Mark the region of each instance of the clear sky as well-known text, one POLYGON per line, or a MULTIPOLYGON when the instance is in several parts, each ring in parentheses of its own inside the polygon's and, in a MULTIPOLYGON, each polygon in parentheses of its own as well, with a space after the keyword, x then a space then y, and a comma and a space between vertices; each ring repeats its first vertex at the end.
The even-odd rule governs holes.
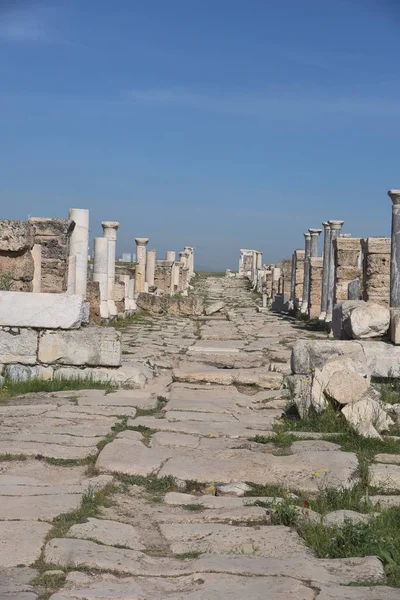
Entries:
POLYGON ((400 0, 113 0, 0 0, 0 218, 24 219, 30 216, 67 216, 69 206, 91 209, 91 235, 101 235, 101 220, 120 220, 118 251, 131 251, 135 235, 150 237, 149 247, 156 247, 161 255, 168 249, 180 250, 185 245, 195 246, 197 266, 219 269, 237 266, 240 246, 263 250, 265 262, 276 262, 304 244, 302 232, 326 219, 345 219, 344 230, 354 236, 389 235, 391 206, 386 190, 400 185, 400 0))

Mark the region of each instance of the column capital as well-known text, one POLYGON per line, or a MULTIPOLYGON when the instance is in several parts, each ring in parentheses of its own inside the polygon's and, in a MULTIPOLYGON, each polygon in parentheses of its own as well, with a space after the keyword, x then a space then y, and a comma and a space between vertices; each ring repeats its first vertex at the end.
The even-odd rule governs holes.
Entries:
POLYGON ((135 238, 135 242, 137 246, 146 246, 148 244, 149 240, 149 238, 135 238))
POLYGON ((400 204, 400 190, 398 189, 391 189, 387 192, 394 205, 400 204))
POLYGON ((103 230, 106 229, 113 229, 117 230, 119 228, 120 224, 119 222, 113 221, 103 221, 101 225, 102 225, 103 230))
POLYGON ((323 223, 322 221, 322 224, 325 230, 331 229, 330 228, 330 226, 328 221, 324 221, 323 223))
POLYGON ((310 227, 309 232, 311 236, 316 236, 321 235, 319 234, 323 231, 320 229, 315 229, 311 228, 310 227))
POLYGON ((331 230, 340 230, 344 223, 344 221, 336 220, 329 220, 329 225, 331 230))
POLYGON ((303 234, 305 239, 307 239, 305 240, 311 239, 311 234, 309 232, 305 232, 303 234))

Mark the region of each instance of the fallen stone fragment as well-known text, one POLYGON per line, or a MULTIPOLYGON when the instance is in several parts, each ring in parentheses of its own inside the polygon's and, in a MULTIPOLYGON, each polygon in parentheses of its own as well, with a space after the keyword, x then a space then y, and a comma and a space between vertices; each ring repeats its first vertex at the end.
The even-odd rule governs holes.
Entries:
POLYGON ((365 423, 369 423, 380 433, 388 431, 393 422, 386 412, 383 410, 379 401, 371 397, 365 397, 357 402, 348 404, 343 408, 342 413, 346 419, 355 429, 361 433, 363 431, 362 427, 365 423))
POLYGON ((212 315, 220 311, 224 308, 225 305, 223 301, 219 301, 219 302, 214 303, 209 306, 205 308, 205 314, 208 316, 212 315))
POLYGON ((252 490, 251 486, 248 485, 244 482, 235 482, 231 483, 217 486, 218 495, 233 495, 239 497, 241 497, 252 490))

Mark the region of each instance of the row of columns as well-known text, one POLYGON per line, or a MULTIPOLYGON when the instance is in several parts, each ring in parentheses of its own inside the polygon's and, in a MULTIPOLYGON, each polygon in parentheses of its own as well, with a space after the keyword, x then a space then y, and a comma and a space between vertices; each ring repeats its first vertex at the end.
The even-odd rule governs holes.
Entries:
POLYGON ((298 256, 301 251, 295 251, 292 257, 291 291, 289 307, 292 309, 297 308, 302 314, 309 315, 310 309, 310 274, 312 261, 310 260, 318 257, 318 240, 320 235, 324 230, 324 244, 322 268, 321 295, 321 302, 319 319, 328 322, 332 321, 332 314, 334 303, 335 271, 335 254, 334 241, 339 237, 344 221, 334 220, 329 220, 322 223, 323 229, 311 228, 303 234, 305 239, 304 258, 304 268, 301 297, 296 296, 297 278, 297 264, 298 256))

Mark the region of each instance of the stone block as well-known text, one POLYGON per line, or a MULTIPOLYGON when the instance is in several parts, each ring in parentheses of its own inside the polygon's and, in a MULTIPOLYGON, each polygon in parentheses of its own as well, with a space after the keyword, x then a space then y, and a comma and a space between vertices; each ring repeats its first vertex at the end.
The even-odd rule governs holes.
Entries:
POLYGON ((46 367, 39 365, 31 366, 19 364, 10 364, 5 367, 5 373, 7 377, 13 381, 26 381, 30 379, 41 379, 47 381, 53 379, 53 371, 52 367, 46 367))
POLYGON ((14 330, 0 330, 0 364, 18 363, 32 365, 36 363, 37 359, 37 348, 38 334, 36 331, 29 329, 18 329, 14 330))
POLYGON ((66 291, 66 260, 48 259, 42 262, 41 268, 42 272, 41 277, 41 291, 45 293, 58 293, 60 294, 66 291))
POLYGON ((356 266, 341 266, 337 268, 336 275, 337 282, 344 281, 348 282, 358 278, 361 273, 361 269, 356 266))
POLYGON ((70 295, 58 294, 13 292, 0 291, 0 327, 23 327, 57 329, 77 329, 81 324, 84 311, 84 300, 82 296, 78 295, 70 295))
POLYGON ((39 361, 46 364, 103 366, 117 367, 121 365, 121 334, 113 328, 87 327, 76 331, 46 331, 39 336, 39 348, 38 355, 39 361))
POLYGON ((336 339, 364 339, 383 336, 388 332, 390 317, 389 309, 377 304, 360 300, 346 300, 336 305, 333 310, 332 323, 332 331, 336 339))
POLYGON ((69 220, 65 219, 57 218, 50 218, 32 217, 29 219, 29 223, 32 227, 35 236, 46 236, 50 237, 57 236, 65 236, 69 234, 72 230, 75 224, 69 220))
POLYGON ((223 301, 219 301, 210 305, 205 308, 205 314, 208 315, 208 316, 220 311, 224 308, 224 303, 223 301))
POLYGON ((359 279, 352 281, 348 284, 348 300, 360 300, 361 298, 361 287, 359 279))
MULTIPOLYGON (((358 372, 365 373, 365 366, 366 360, 364 355, 362 343, 357 341, 325 340, 297 340, 292 348, 291 363, 292 372, 296 374, 311 374, 317 369, 321 369, 327 360, 339 356, 348 356, 354 360, 358 372)), ((379 344, 374 342, 373 345, 376 346, 379 344)))
POLYGON ((362 240, 362 245, 364 254, 389 254, 390 256, 391 250, 391 238, 379 237, 369 237, 371 238, 366 238, 362 240))
POLYGON ((34 275, 34 262, 33 257, 30 251, 23 253, 14 255, 0 254, 0 273, 7 276, 5 277, 10 279, 10 290, 17 291, 32 291, 32 282, 34 275))
POLYGON ((32 228, 27 221, 5 220, 0 220, 0 252, 18 252, 20 253, 31 249, 34 245, 32 228))

